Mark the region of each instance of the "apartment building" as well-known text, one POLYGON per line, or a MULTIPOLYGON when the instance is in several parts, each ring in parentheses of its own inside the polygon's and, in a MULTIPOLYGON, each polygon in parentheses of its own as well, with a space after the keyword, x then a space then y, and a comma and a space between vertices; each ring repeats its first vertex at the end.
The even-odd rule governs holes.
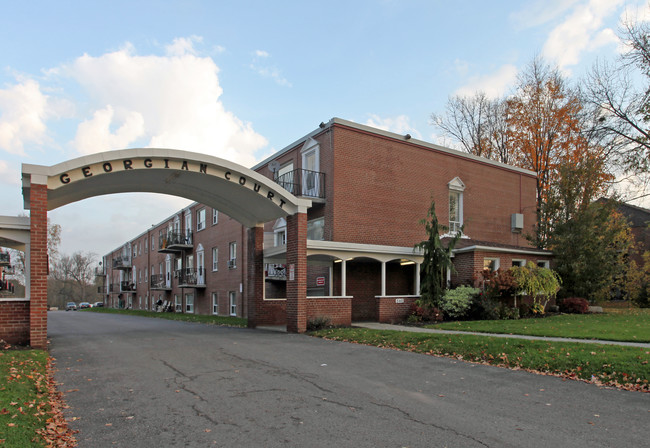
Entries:
MULTIPOLYGON (((450 285, 478 283, 482 270, 506 268, 530 262, 548 266, 552 254, 533 248, 524 236, 532 232, 536 216, 535 173, 401 135, 334 118, 251 168, 299 198, 312 200, 307 215, 307 317, 324 316, 341 325, 360 320, 395 321, 405 316, 419 293, 421 255, 412 248, 427 237, 420 220, 426 217, 431 201, 435 201, 439 221, 450 228, 444 239, 460 231, 462 235, 454 253, 455 272, 447 273, 450 285)), ((158 304, 168 304, 177 312, 248 317, 249 277, 255 274, 249 262, 251 246, 246 227, 218 210, 195 202, 134 237, 125 235, 125 243, 104 257, 100 275, 105 279, 103 290, 107 306, 152 309, 158 304)), ((293 266, 287 263, 287 220, 281 218, 264 224, 264 280, 263 317, 257 316, 257 323, 282 324, 286 319, 287 280, 294 278, 293 266)), ((226 179, 244 186, 247 178, 226 179)))

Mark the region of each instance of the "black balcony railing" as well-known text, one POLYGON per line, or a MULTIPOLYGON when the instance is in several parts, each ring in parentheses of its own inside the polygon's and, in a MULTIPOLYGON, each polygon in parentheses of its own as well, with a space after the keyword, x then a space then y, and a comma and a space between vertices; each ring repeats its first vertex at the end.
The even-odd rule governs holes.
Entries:
POLYGON ((300 196, 325 199, 325 173, 307 170, 297 169, 276 177, 275 182, 296 196, 300 196))
POLYGON ((159 252, 162 252, 172 250, 181 250, 192 246, 192 231, 187 231, 185 232, 168 232, 159 236, 159 252))
POLYGON ((136 287, 135 283, 128 281, 121 281, 120 284, 120 291, 123 292, 131 292, 136 291, 136 287))
POLYGON ((203 268, 193 269, 195 268, 183 268, 185 269, 175 270, 174 277, 178 279, 179 286, 205 286, 205 278, 204 274, 205 272, 203 268))
POLYGON ((165 274, 156 275, 158 274, 152 274, 150 277, 150 285, 152 289, 171 289, 171 282, 169 286, 168 287, 166 276, 165 274))
POLYGON ((7 252, 0 252, 0 265, 10 265, 10 254, 7 252))
POLYGON ((113 269, 126 269, 131 268, 131 258, 129 257, 115 257, 117 258, 113 258, 113 269))

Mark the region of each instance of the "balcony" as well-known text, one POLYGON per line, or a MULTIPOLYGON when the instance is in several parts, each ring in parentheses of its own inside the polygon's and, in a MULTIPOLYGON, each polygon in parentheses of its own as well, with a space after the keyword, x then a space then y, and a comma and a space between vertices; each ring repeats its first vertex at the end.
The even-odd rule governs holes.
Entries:
POLYGON ((205 288, 205 270, 202 268, 197 269, 191 268, 183 268, 185 269, 175 270, 174 277, 178 279, 178 286, 182 288, 184 287, 195 288, 205 288))
POLYGON ((325 199, 325 173, 307 170, 297 169, 275 178, 275 182, 294 195, 298 197, 305 197, 313 199, 325 199))
POLYGON ((286 265, 282 264, 267 264, 266 269, 266 280, 285 281, 287 280, 286 273, 286 265))
POLYGON ((0 252, 0 266, 10 266, 11 262, 10 258, 10 254, 7 252, 0 252))
POLYGON ((113 266, 113 269, 122 270, 127 270, 131 268, 131 258, 129 257, 115 257, 117 258, 113 258, 112 262, 113 266))
POLYGON ((186 232, 170 232, 160 235, 159 240, 159 247, 158 252, 163 253, 169 253, 180 252, 180 251, 193 248, 192 235, 191 230, 186 232))
POLYGON ((95 276, 98 277, 102 277, 106 275, 103 268, 102 267, 99 267, 95 268, 95 276))
POLYGON ((128 281, 121 281, 119 285, 120 291, 121 292, 134 292, 136 291, 136 287, 135 283, 128 281))
POLYGON ((166 279, 166 274, 155 275, 157 274, 152 274, 150 278, 150 286, 152 290, 171 290, 171 281, 168 286, 166 279))

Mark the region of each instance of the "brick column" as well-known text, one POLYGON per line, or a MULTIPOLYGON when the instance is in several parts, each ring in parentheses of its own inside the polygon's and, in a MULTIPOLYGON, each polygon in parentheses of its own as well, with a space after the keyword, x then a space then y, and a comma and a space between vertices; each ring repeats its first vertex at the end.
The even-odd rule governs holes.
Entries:
POLYGON ((261 322, 263 305, 264 291, 264 269, 263 250, 264 230, 262 225, 248 229, 248 284, 247 293, 248 315, 248 328, 254 328, 261 322))
POLYGON ((287 332, 302 333, 306 331, 307 316, 306 301, 307 283, 306 279, 307 275, 307 261, 306 252, 307 230, 307 217, 306 213, 298 213, 287 217, 287 249, 286 253, 287 269, 287 304, 286 308, 287 322, 287 332), (293 271, 293 279, 290 278, 293 271))
POLYGON ((45 349, 47 345, 47 279, 48 267, 47 244, 47 185, 36 184, 32 183, 30 189, 30 255, 29 259, 30 267, 30 345, 34 348, 45 349))

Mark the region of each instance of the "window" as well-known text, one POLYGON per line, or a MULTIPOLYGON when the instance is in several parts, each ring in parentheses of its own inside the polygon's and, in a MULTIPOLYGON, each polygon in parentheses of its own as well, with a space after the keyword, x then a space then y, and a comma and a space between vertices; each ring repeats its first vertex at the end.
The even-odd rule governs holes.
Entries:
POLYGON ((214 315, 218 315, 218 294, 217 292, 213 292, 212 295, 212 314, 214 315))
POLYGON ((275 178, 276 182, 291 193, 296 194, 297 192, 297 188, 295 184, 294 175, 294 166, 292 160, 281 167, 275 174, 275 178))
POLYGON ((309 137, 301 149, 303 174, 302 179, 302 195, 312 197, 318 197, 319 195, 320 189, 318 173, 319 169, 319 147, 318 142, 309 137))
POLYGON ((324 225, 325 219, 323 217, 312 220, 307 222, 307 239, 310 240, 320 240, 320 241, 324 240, 324 225))
POLYGON ((175 305, 175 311, 178 312, 182 312, 182 298, 177 294, 174 295, 175 305))
POLYGON ((463 221, 463 193, 465 189, 464 183, 457 177, 448 183, 449 191, 449 232, 452 234, 458 233, 462 231, 463 221))
POLYGON ((142 255, 142 243, 141 240, 138 244, 138 255, 142 255))
POLYGON ((229 245, 229 257, 228 266, 231 270, 232 269, 236 268, 237 248, 236 249, 237 243, 235 242, 230 242, 229 245))
POLYGON ((550 269, 550 261, 548 260, 538 260, 537 262, 537 266, 540 267, 550 269))
POLYGON ((144 273, 144 280, 146 284, 148 281, 148 272, 145 268, 144 273))
POLYGON ((513 259, 512 262, 512 266, 515 267, 515 266, 520 267, 524 267, 526 264, 526 260, 524 259, 513 259))
POLYGON ((219 248, 215 247, 213 248, 212 249, 212 271, 214 272, 218 271, 218 249, 219 248))
POLYGON ((192 225, 192 216, 189 210, 185 214, 185 234, 188 238, 191 233, 192 225))
POLYGON ((148 238, 146 238, 144 242, 144 250, 146 254, 148 251, 148 238))
POLYGON ((491 272, 493 272, 499 269, 500 265, 500 259, 498 258, 484 258, 483 268, 490 271, 491 272))
POLYGON ((236 316, 236 292, 230 290, 229 295, 230 315, 232 316, 236 316))
POLYGON ((138 283, 142 283, 142 271, 139 271, 138 283))
POLYGON ((154 251, 155 249, 155 240, 153 234, 151 237, 151 250, 154 251))
POLYGON ((194 298, 193 294, 186 294, 185 296, 186 308, 185 306, 186 313, 194 313, 194 298))
POLYGON ((286 230, 282 230, 280 231, 276 231, 275 234, 275 246, 281 246, 286 245, 286 230))
POLYGON ((218 211, 217 209, 213 209, 212 212, 212 225, 214 225, 218 224, 218 211))
POLYGON ((201 231, 201 230, 205 229, 206 225, 206 210, 207 209, 203 208, 197 211, 197 231, 201 231))

